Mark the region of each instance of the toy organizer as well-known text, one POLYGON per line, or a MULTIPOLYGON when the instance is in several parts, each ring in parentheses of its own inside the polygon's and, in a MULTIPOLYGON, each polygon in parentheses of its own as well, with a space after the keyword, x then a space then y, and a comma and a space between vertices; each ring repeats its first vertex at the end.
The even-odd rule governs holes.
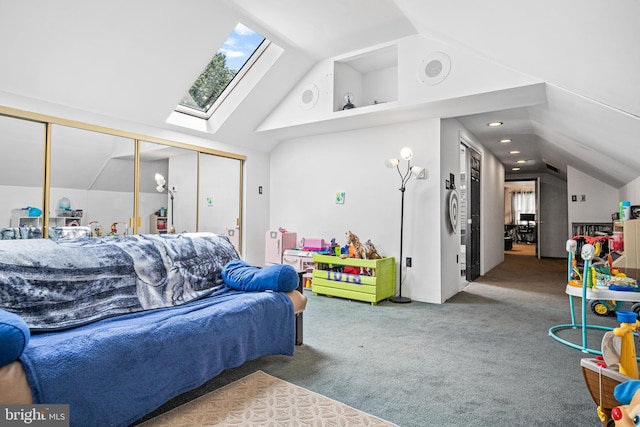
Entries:
POLYGON ((379 259, 342 258, 335 256, 315 254, 313 258, 315 265, 313 272, 313 293, 369 302, 373 305, 380 301, 395 295, 395 257, 386 257, 379 259), (345 273, 345 267, 354 267, 360 274, 345 273))

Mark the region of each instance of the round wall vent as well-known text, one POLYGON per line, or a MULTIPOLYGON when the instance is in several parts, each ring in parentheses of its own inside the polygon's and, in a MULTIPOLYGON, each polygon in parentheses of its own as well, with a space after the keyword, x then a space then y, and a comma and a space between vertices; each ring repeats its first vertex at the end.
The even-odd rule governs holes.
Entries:
POLYGON ((442 52, 433 52, 422 60, 418 68, 418 78, 423 83, 431 85, 437 85, 446 79, 449 74, 451 67, 451 61, 448 55, 442 52))
POLYGON ((300 93, 299 101, 299 105, 304 109, 309 109, 313 108, 316 104, 318 100, 319 96, 319 92, 318 87, 314 84, 307 84, 300 93))

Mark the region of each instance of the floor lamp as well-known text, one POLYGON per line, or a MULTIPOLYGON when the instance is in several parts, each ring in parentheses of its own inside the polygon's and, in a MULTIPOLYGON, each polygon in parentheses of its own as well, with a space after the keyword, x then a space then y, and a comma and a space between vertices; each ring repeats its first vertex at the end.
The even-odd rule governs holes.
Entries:
POLYGON ((401 158, 407 161, 406 172, 403 173, 400 169, 400 162, 397 158, 387 159, 385 162, 386 167, 391 168, 396 168, 401 180, 401 186, 399 189, 401 193, 401 207, 400 230, 400 255, 399 262, 398 285, 398 296, 389 297, 389 300, 395 303, 410 303, 412 299, 402 296, 402 276, 403 254, 403 237, 404 203, 406 184, 413 175, 418 179, 422 179, 426 178, 426 169, 419 166, 411 166, 411 160, 413 156, 412 150, 408 147, 401 148, 400 154, 401 158))
POLYGON ((161 192, 167 191, 170 196, 171 204, 170 210, 171 218, 171 225, 168 231, 169 234, 175 234, 175 229, 173 220, 174 216, 174 194, 167 186, 165 178, 160 174, 156 172, 155 179, 157 184, 156 191, 161 192))

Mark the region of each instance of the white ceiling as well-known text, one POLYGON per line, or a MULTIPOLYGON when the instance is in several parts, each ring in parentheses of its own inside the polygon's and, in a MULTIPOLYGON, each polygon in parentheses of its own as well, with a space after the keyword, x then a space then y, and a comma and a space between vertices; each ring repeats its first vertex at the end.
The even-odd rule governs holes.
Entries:
MULTIPOLYGON (((547 82, 547 104, 457 118, 504 163, 508 174, 515 158, 507 152, 517 148, 528 161, 521 173, 549 172, 545 163, 558 168, 563 178, 568 164, 617 188, 640 175, 640 150, 636 141, 640 132, 640 51, 639 0, 580 0, 517 2, 506 0, 450 0, 446 2, 431 0, 235 0, 139 1, 117 0, 99 3, 74 0, 16 2, 0 0, 0 93, 36 99, 159 128, 183 131, 165 121, 183 94, 239 20, 257 29, 286 50, 277 63, 214 135, 192 132, 213 140, 268 152, 286 133, 258 133, 254 131, 317 61, 418 33, 547 82), (488 128, 485 123, 495 120, 506 122, 501 128, 488 128), (506 146, 496 141, 506 136, 514 141, 506 146)), ((309 132, 334 132, 332 123, 324 123, 321 131, 311 126, 309 132)))

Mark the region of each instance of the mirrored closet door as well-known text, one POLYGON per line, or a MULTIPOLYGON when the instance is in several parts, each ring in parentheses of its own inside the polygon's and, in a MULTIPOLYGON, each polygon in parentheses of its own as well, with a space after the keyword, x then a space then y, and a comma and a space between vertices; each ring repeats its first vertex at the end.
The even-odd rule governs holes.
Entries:
POLYGON ((200 153, 199 207, 198 216, 198 230, 227 235, 240 253, 241 240, 240 229, 241 215, 242 161, 237 159, 223 157, 204 153, 200 153))
POLYGON ((49 233, 51 238, 62 237, 120 235, 131 234, 130 219, 134 216, 135 170, 135 140, 114 135, 59 125, 52 125, 51 143, 49 207, 49 233))
POLYGON ((242 205, 242 181, 244 156, 135 134, 8 108, 0 106, 0 143, 3 163, 0 169, 0 238, 54 238, 140 234, 160 234, 204 231, 228 235, 240 253, 242 205))
POLYGON ((16 118, 0 116, 0 147, 2 151, 0 171, 0 239, 31 238, 42 237, 42 222, 45 152, 45 124, 16 118))
POLYGON ((174 232, 179 233, 196 231, 198 169, 198 153, 192 150, 149 142, 141 141, 140 146, 140 183, 139 214, 142 220, 139 233, 161 234, 174 232))

